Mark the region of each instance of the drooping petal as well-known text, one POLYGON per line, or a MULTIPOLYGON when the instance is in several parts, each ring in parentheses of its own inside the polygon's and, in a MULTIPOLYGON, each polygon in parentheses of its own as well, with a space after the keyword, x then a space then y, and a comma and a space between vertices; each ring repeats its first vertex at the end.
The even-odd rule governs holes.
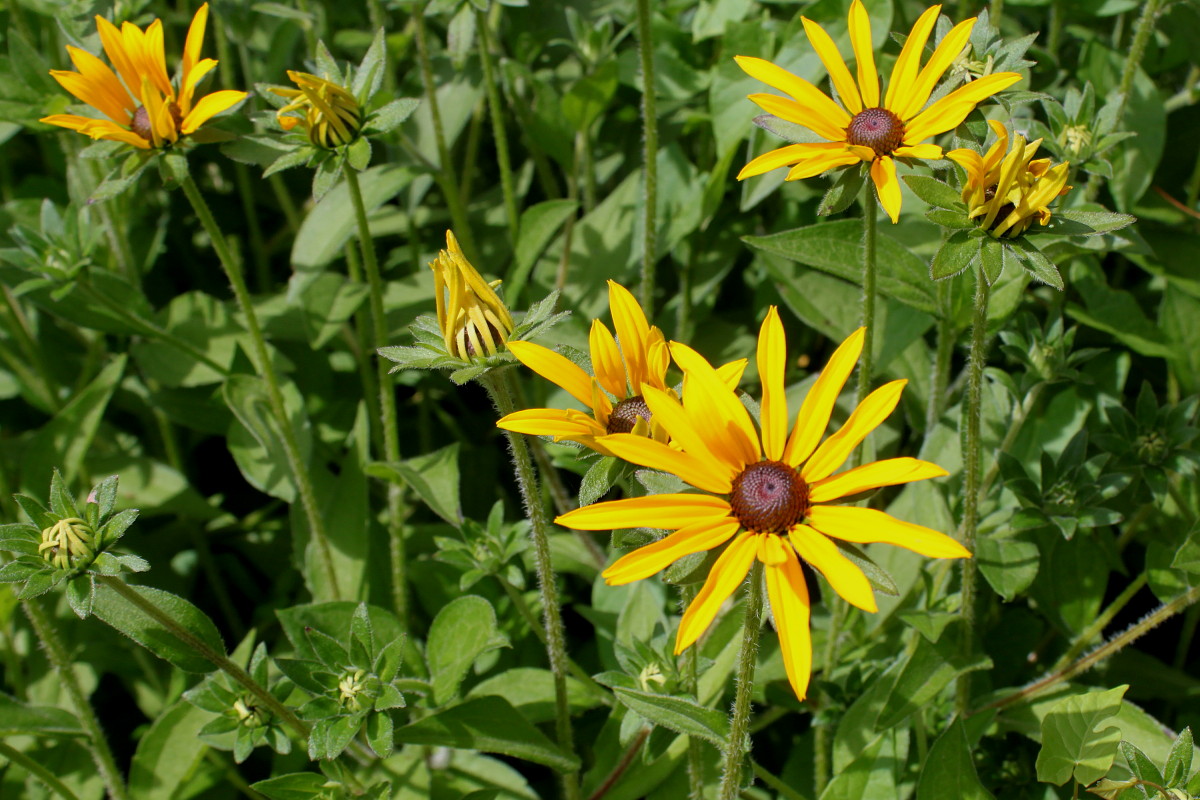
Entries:
POLYGON ((615 339, 607 327, 599 320, 593 320, 589 336, 589 343, 593 372, 604 389, 619 400, 629 396, 625 368, 615 339))
POLYGON ((833 142, 843 142, 846 136, 845 128, 822 116, 812 109, 794 100, 767 93, 755 93, 747 97, 769 113, 788 121, 804 126, 823 138, 833 142))
POLYGON ((840 151, 824 153, 807 160, 801 162, 793 167, 786 176, 786 180, 798 180, 819 175, 831 169, 854 164, 862 160, 860 156, 854 152, 852 148, 847 148, 840 151))
POLYGON ((712 445, 716 445, 713 454, 737 469, 761 459, 759 437, 748 412, 734 393, 724 383, 710 364, 693 349, 677 342, 672 342, 670 346, 675 361, 687 375, 688 385, 684 397, 684 406, 697 429, 704 425, 714 432, 705 439, 712 445))
POLYGON ((945 154, 946 158, 962 166, 967 173, 969 183, 973 184, 981 182, 985 174, 984 160, 977 151, 967 148, 960 148, 949 151, 945 154))
POLYGON ((908 102, 902 111, 895 112, 901 119, 907 121, 919 112, 928 100, 933 89, 942 76, 967 44, 976 19, 971 18, 958 24, 943 38, 909 90, 908 102))
MULTIPOLYGON (((214 59, 203 59, 193 66, 190 71, 183 73, 182 83, 180 88, 179 105, 181 113, 186 116, 191 111, 193 94, 198 83, 217 66, 218 62, 214 59)), ((279 120, 288 119, 299 122, 297 117, 283 117, 279 120)))
POLYGON ((804 699, 811 678, 812 660, 811 634, 809 629, 810 601, 802 569, 798 559, 791 549, 779 545, 785 554, 783 563, 765 567, 764 576, 773 620, 778 634, 786 673, 790 684, 798 699, 804 699))
POLYGON ((811 484, 829 476, 842 465, 853 449, 891 414, 900 399, 906 380, 895 380, 874 390, 854 411, 843 426, 823 443, 801 469, 801 476, 811 484))
POLYGON ((810 484, 809 500, 813 503, 825 503, 866 491, 885 486, 901 484, 930 478, 947 476, 946 470, 934 463, 906 457, 901 457, 872 462, 810 484))
MULTIPOLYGON (((138 106, 126 90, 113 70, 99 58, 84 50, 67 45, 66 49, 76 69, 92 86, 93 97, 81 99, 99 110, 114 121, 126 125, 138 106)), ((60 71, 51 71, 51 75, 57 76, 60 71)))
POLYGON ((902 201, 900 187, 896 174, 895 160, 885 156, 875 160, 872 164, 870 170, 872 180, 875 185, 881 205, 893 223, 897 223, 902 201))
POLYGON ((119 120, 127 121, 131 118, 121 103, 117 102, 94 80, 78 72, 62 70, 51 70, 50 75, 65 89, 76 98, 96 109, 114 121, 119 120))
POLYGON ((784 382, 784 373, 786 366, 786 344, 784 330, 776 308, 771 305, 761 327, 758 339, 757 362, 763 392, 760 417, 763 450, 768 460, 780 460, 786 443, 788 419, 784 382))
POLYGON ((644 546, 623 556, 603 572, 602 576, 608 585, 623 585, 655 574, 681 558, 691 554, 715 549, 723 544, 736 533, 741 524, 735 518, 707 520, 687 526, 653 543, 644 546))
POLYGON ((732 488, 731 478, 725 465, 697 457, 650 438, 629 433, 618 433, 601 437, 597 442, 620 458, 642 466, 676 475, 687 483, 697 488, 718 494, 727 494, 732 488))
POLYGON ((873 55, 873 48, 869 17, 861 0, 854 0, 849 11, 849 32, 856 61, 858 84, 864 106, 868 108, 878 107, 880 97, 878 76, 873 55))
POLYGON ((802 16, 802 22, 808 39, 824 65, 842 103, 852 115, 862 111, 863 101, 851 75, 833 40, 820 25, 802 16))
POLYGON ((590 408, 592 404, 592 378, 584 370, 564 356, 540 345, 524 341, 512 341, 508 343, 508 350, 524 365, 546 379, 556 384, 590 408))
POLYGON ((908 105, 919 68, 925 45, 941 10, 941 5, 935 5, 923 12, 913 26, 891 73, 884 102, 884 107, 897 114, 908 105))
POLYGON ((730 507, 727 501, 709 494, 664 494, 602 502, 580 508, 558 517, 554 522, 565 527, 581 530, 608 530, 631 527, 647 527, 675 530, 700 521, 730 517, 730 507))
POLYGON ((739 180, 765 173, 773 169, 829 154, 847 153, 845 144, 837 142, 829 143, 803 143, 788 145, 761 155, 747 163, 737 175, 739 180))
POLYGON ((581 411, 570 409, 535 409, 523 409, 509 414, 497 421, 497 426, 505 430, 532 435, 547 435, 559 438, 573 439, 579 436, 604 436, 607 432, 593 417, 581 411))
POLYGON ((755 534, 743 532, 731 543, 714 564, 703 586, 684 614, 678 629, 674 651, 676 656, 696 641, 711 623, 720 607, 744 579, 754 559, 757 547, 755 534))
POLYGON ((181 128, 181 132, 186 135, 194 132, 211 118, 232 107, 246 98, 248 93, 243 91, 229 90, 222 90, 204 96, 192 109, 184 119, 181 128))
POLYGON ((644 312, 630 291, 609 279, 609 303, 615 329, 627 369, 629 385, 635 393, 647 379, 646 355, 650 328, 644 312))
POLYGON ((943 158, 943 151, 940 146, 933 144, 921 144, 910 146, 902 146, 895 149, 892 154, 894 157, 913 158, 927 160, 938 160, 943 158))
POLYGON ((653 420, 667 432, 674 444, 690 455, 711 464, 712 468, 731 481, 738 468, 713 455, 713 445, 706 436, 708 430, 704 427, 696 427, 682 404, 667 392, 647 386, 643 386, 643 398, 651 412, 653 420))
POLYGON ((147 149, 151 148, 151 143, 137 134, 109 120, 102 120, 74 115, 51 115, 38 120, 41 122, 74 130, 89 136, 94 139, 108 139, 123 142, 142 149, 147 149))
POLYGON ((800 524, 794 526, 789 535, 790 542, 801 558, 820 572, 838 595, 856 607, 872 613, 878 610, 877 603, 869 581, 860 568, 844 556, 834 542, 807 525, 800 524))
POLYGON ((952 129, 962 122, 978 103, 1021 80, 1019 73, 1006 72, 992 74, 971 82, 935 102, 905 126, 904 145, 915 145, 930 137, 952 129))
POLYGON ((861 353, 865 336, 865 328, 859 328, 844 340, 835 351, 806 396, 798 415, 784 452, 783 461, 796 468, 813 453, 829 423, 833 407, 846 381, 853 370, 861 353))
POLYGON ((971 553, 953 538, 928 528, 899 520, 881 511, 853 506, 816 505, 808 510, 808 523, 822 534, 854 543, 885 543, 900 546, 924 556, 936 558, 962 558, 971 557, 971 553))
POLYGON ((823 92, 809 82, 770 62, 759 58, 743 56, 735 56, 735 60, 746 73, 763 82, 790 95, 802 106, 812 109, 814 113, 836 128, 844 129, 850 123, 850 115, 823 92))

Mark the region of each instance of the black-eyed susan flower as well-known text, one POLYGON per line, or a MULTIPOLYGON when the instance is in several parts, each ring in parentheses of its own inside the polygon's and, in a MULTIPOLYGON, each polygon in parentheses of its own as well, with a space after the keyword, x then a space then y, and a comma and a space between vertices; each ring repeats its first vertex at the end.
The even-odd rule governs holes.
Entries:
POLYGON ((674 650, 681 653, 707 629, 723 602, 744 579, 756 558, 764 564, 767 593, 780 639, 786 672, 797 697, 804 698, 811 674, 810 602, 802 567, 805 562, 820 572, 835 591, 853 605, 872 613, 878 609, 867 576, 840 551, 834 540, 855 543, 887 542, 935 558, 965 558, 971 554, 953 538, 874 509, 838 504, 841 500, 876 488, 947 475, 938 465, 908 457, 887 459, 836 473, 856 446, 893 411, 906 381, 892 381, 869 394, 837 432, 821 441, 836 400, 861 353, 865 332, 861 327, 840 345, 806 397, 790 435, 784 385, 786 346, 781 320, 772 306, 759 333, 757 360, 762 383, 761 434, 743 404, 702 356, 682 344, 671 343, 672 356, 688 377, 681 402, 651 386, 642 387, 647 406, 678 447, 672 448, 648 438, 616 433, 598 441, 622 459, 676 475, 700 492, 654 495, 589 505, 559 517, 557 523, 579 530, 601 530, 645 526, 675 531, 662 539, 623 556, 603 573, 608 584, 622 584, 648 577, 687 555, 728 545, 714 564, 702 589, 683 615, 674 650))
POLYGON ((499 282, 488 283, 465 257, 453 233, 447 230, 447 246, 430 265, 435 277, 435 295, 438 322, 448 354, 468 362, 476 355, 494 356, 502 349, 514 329, 514 322, 509 311, 494 289, 499 282))
MULTIPOLYGON (((665 429, 655 421, 643 397, 642 387, 648 386, 659 392, 674 394, 665 381, 671 355, 660 328, 650 325, 638 301, 627 289, 609 279, 609 301, 616 337, 600 319, 593 321, 588 339, 594 377, 563 355, 531 342, 509 342, 509 350, 524 365, 562 388, 587 407, 587 412, 571 409, 527 409, 507 415, 496 424, 503 429, 581 443, 606 455, 613 455, 595 439, 616 432, 650 437, 661 443, 669 441, 665 429)), ((722 368, 722 378, 735 387, 747 362, 743 358, 722 368)))
POLYGON ((997 139, 984 156, 967 148, 949 151, 945 156, 963 167, 968 176, 962 191, 962 199, 967 204, 969 218, 973 219, 993 237, 1017 237, 1024 233, 1036 219, 1041 226, 1047 226, 1052 216, 1047 204, 1072 188, 1066 185, 1070 164, 1062 163, 1052 167, 1050 158, 1034 159, 1042 140, 1027 143, 1020 134, 1014 138, 1010 148, 1008 131, 1002 123, 992 120, 988 122, 997 139))
POLYGON ((736 62, 751 76, 791 96, 791 100, 767 93, 748 96, 771 115, 808 128, 826 142, 791 144, 755 158, 739 172, 739 180, 790 165, 787 181, 811 177, 835 168, 867 162, 882 206, 895 223, 902 203, 894 159, 942 159, 942 148, 925 140, 954 128, 982 101, 1020 80, 1018 72, 1003 72, 977 78, 925 107, 937 83, 967 44, 976 18, 960 22, 943 38, 923 68, 919 62, 942 6, 931 6, 916 21, 893 68, 885 94, 881 96, 873 52, 869 18, 861 0, 854 0, 849 11, 849 31, 857 65, 857 82, 830 37, 821 26, 803 17, 804 32, 829 73, 838 103, 811 83, 766 60, 738 55, 736 62))
POLYGON ((69 114, 50 115, 39 121, 71 129, 97 139, 111 139, 142 149, 163 148, 195 132, 207 121, 243 100, 248 93, 234 90, 217 91, 196 100, 195 93, 198 83, 218 64, 216 60, 199 58, 209 12, 206 2, 195 14, 188 32, 183 52, 178 89, 172 84, 166 67, 161 20, 154 20, 144 31, 130 22, 124 22, 120 29, 98 15, 96 21, 103 48, 112 64, 112 69, 96 56, 70 45, 66 48, 77 71, 51 70, 50 74, 72 95, 105 115, 106 119, 69 114))
POLYGON ((303 127, 311 143, 318 147, 330 149, 349 144, 358 136, 363 126, 363 113, 359 103, 351 92, 334 82, 308 73, 288 70, 288 78, 300 88, 292 89, 271 87, 271 92, 291 102, 277 110, 277 120, 282 129, 289 132, 299 124, 303 127))

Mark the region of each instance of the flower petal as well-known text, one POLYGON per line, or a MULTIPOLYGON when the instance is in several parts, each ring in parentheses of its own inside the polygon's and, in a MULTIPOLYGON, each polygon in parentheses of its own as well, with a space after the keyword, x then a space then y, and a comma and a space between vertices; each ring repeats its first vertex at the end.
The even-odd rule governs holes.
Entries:
POLYGON ((743 357, 730 362, 717 368, 718 375, 728 388, 732 391, 736 391, 749 360, 743 357))
POLYGON ((547 435, 559 438, 574 439, 579 436, 603 436, 608 433, 593 417, 578 410, 562 409, 535 408, 522 410, 506 415, 497 422, 497 428, 530 435, 547 435))
POLYGON ((679 447, 688 454, 709 464, 730 482, 740 467, 715 457, 713 447, 720 447, 720 442, 710 443, 706 436, 707 430, 704 426, 698 427, 694 425, 685 408, 677 399, 666 392, 648 386, 643 386, 643 396, 655 422, 663 427, 670 437, 674 446, 679 447))
MULTIPOLYGON (((111 68, 99 58, 84 50, 67 45, 66 49, 74 65, 81 75, 91 83, 95 97, 91 98, 80 98, 99 110, 111 119, 126 125, 137 108, 137 104, 127 91, 111 68), (103 104, 95 101, 100 99, 103 104)), ((54 76, 57 71, 50 71, 54 76)))
POLYGON ((911 90, 919 70, 921 57, 929 35, 933 29, 941 9, 941 5, 934 5, 923 12, 913 26, 891 73, 883 106, 895 114, 907 106, 912 94, 911 90))
POLYGON ((710 364, 693 349, 676 341, 670 344, 673 357, 687 378, 683 401, 695 429, 704 427, 714 432, 705 438, 713 449, 713 454, 735 468, 760 460, 761 453, 758 435, 750 415, 732 390, 728 388, 710 364))
POLYGON ((815 115, 833 127, 844 130, 850 121, 850 115, 823 92, 809 82, 770 62, 759 58, 743 56, 735 56, 735 61, 749 75, 793 97, 800 105, 813 111, 815 115))
POLYGON ((189 27, 182 56, 182 65, 181 74, 185 76, 189 75, 192 69, 200 61, 200 53, 205 35, 209 9, 207 1, 197 10, 189 27))
POLYGON ((810 503, 824 503, 880 487, 894 485, 948 475, 946 470, 934 463, 906 457, 901 457, 872 462, 810 484, 810 503))
POLYGON ((821 60, 830 76, 833 85, 841 102, 851 114, 856 114, 862 110, 863 102, 858 89, 841 55, 832 39, 821 26, 802 16, 802 22, 809 41, 821 60))
POLYGON ((224 90, 206 95, 194 106, 184 119, 181 128, 181 132, 186 135, 192 133, 213 117, 225 111, 245 99, 248 95, 246 91, 224 90))
POLYGON ((864 106, 868 108, 878 107, 880 98, 879 87, 879 80, 874 60, 872 40, 869 16, 860 0, 854 0, 849 11, 849 32, 856 61, 858 84, 864 106))
POLYGON ((793 527, 789 534, 791 544, 802 559, 819 571, 837 594, 856 607, 872 613, 878 610, 877 603, 869 581, 860 568, 844 556, 834 542, 809 526, 801 524, 793 527))
POLYGON ((902 201, 900 187, 896 175, 895 160, 887 156, 876 159, 871 165, 870 172, 872 180, 875 185, 879 199, 881 205, 891 220, 893 224, 897 223, 902 201))
POLYGON ((943 151, 940 146, 933 144, 919 144, 910 146, 902 146, 897 148, 893 151, 892 155, 896 157, 913 158, 927 160, 938 160, 943 158, 943 151))
POLYGON ((970 18, 956 25, 940 42, 933 54, 909 89, 908 94, 908 101, 904 108, 895 112, 902 120, 908 120, 921 111, 938 81, 965 47, 977 18, 970 18))
POLYGON ((1021 76, 1017 73, 1005 72, 986 76, 957 89, 931 105, 905 126, 904 145, 914 145, 932 136, 952 129, 962 122, 978 103, 1021 80, 1021 76))
POLYGON ((618 457, 636 464, 676 475, 689 484, 700 489, 718 494, 728 494, 732 487, 732 477, 723 465, 681 451, 670 446, 646 437, 630 433, 619 433, 600 437, 597 442, 618 457))
POLYGON ((646 527, 676 530, 700 521, 730 517, 730 504, 721 498, 703 494, 681 494, 664 494, 602 502, 580 508, 557 517, 554 523, 570 528, 580 530, 608 530, 631 527, 646 527))
POLYGON ((715 549, 723 544, 736 533, 741 524, 736 519, 726 518, 702 521, 685 527, 657 541, 624 555, 602 573, 607 585, 623 585, 655 574, 681 558, 691 554, 715 549))
POLYGON ((94 139, 106 139, 118 141, 135 146, 140 149, 148 149, 152 146, 149 141, 112 121, 74 115, 52 115, 39 119, 43 123, 67 128, 89 136, 94 139))
POLYGON ((760 417, 763 450, 768 460, 781 460, 788 433, 788 416, 784 382, 784 374, 786 366, 786 341, 782 323, 775 306, 771 306, 762 324, 758 338, 757 364, 763 391, 760 417))
POLYGON ((559 386, 588 407, 592 408, 592 378, 584 370, 564 356, 535 343, 523 341, 509 341, 508 350, 524 365, 543 377, 559 386))
POLYGON ((697 640, 710 624, 721 606, 743 580, 754 560, 757 547, 755 534, 744 532, 734 540, 713 565, 703 586, 684 614, 678 629, 674 651, 677 655, 697 640))
POLYGON ((786 446, 782 460, 795 468, 805 461, 813 453, 830 421, 830 417, 838 396, 860 357, 865 337, 865 328, 859 328, 842 342, 831 357, 805 398, 786 446))
POLYGON ((811 678, 812 660, 812 645, 809 627, 810 611, 810 601, 802 569, 794 552, 784 546, 785 558, 782 564, 767 566, 764 571, 768 598, 775 627, 778 634, 786 673, 790 684, 798 699, 804 699, 811 678))
POLYGON ((924 556, 936 558, 960 558, 971 557, 971 553, 958 542, 949 536, 922 526, 902 521, 875 509, 847 506, 816 505, 808 510, 808 523, 822 534, 854 543, 885 543, 900 546, 924 556))
POLYGON ((665 338, 660 329, 655 326, 651 326, 647 335, 646 368, 647 372, 645 382, 649 385, 661 390, 666 390, 666 375, 670 362, 670 353, 665 338))
POLYGON ((627 378, 623 361, 615 339, 607 327, 599 320, 593 320, 589 336, 589 342, 592 365, 595 376, 606 391, 619 400, 628 397, 627 378))
POLYGON ((826 478, 842 465, 853 449, 892 413, 908 380, 891 381, 869 394, 850 416, 842 427, 822 444, 801 469, 801 476, 811 484, 826 478))
POLYGON ((861 157, 848 148, 841 151, 822 154, 797 164, 791 169, 786 177, 787 181, 803 179, 816 176, 835 168, 860 163, 861 157))
POLYGON ((755 93, 747 97, 769 113, 783 119, 806 127, 819 136, 832 142, 844 142, 846 135, 845 128, 836 125, 809 108, 791 99, 765 93, 755 93))
POLYGON ((628 382, 633 392, 639 391, 639 387, 647 380, 646 357, 650 327, 644 312, 630 291, 609 279, 609 303, 615 329, 628 374, 628 382))
POLYGON ((841 142, 832 142, 828 143, 803 143, 788 145, 758 156, 744 166, 737 176, 739 180, 765 173, 778 167, 790 165, 829 153, 846 153, 846 145, 841 142))

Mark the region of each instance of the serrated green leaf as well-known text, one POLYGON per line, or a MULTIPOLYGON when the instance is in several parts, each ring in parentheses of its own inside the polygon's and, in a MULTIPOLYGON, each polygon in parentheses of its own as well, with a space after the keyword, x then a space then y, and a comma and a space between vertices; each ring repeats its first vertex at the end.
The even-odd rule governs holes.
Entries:
POLYGON ((1018 237, 1009 241, 1010 252, 1019 256, 1019 261, 1033 277, 1061 291, 1066 287, 1057 268, 1049 258, 1023 237, 1018 237))

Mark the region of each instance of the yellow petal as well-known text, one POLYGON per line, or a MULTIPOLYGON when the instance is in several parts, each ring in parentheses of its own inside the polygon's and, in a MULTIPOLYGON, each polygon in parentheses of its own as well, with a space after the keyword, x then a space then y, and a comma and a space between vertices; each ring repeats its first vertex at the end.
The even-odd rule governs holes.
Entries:
POLYGON ((893 151, 892 155, 896 157, 914 158, 928 160, 938 160, 943 158, 943 151, 940 146, 932 144, 921 144, 912 146, 902 146, 893 151))
POLYGON ((651 411, 652 419, 668 433, 674 445, 679 447, 688 454, 707 463, 727 480, 731 481, 737 472, 736 468, 715 457, 713 453, 713 445, 709 441, 707 436, 708 430, 702 425, 699 429, 694 425, 683 405, 667 392, 647 386, 643 386, 643 397, 651 411))
POLYGON ((786 341, 782 323, 775 306, 771 306, 760 330, 757 351, 757 364, 763 391, 760 418, 763 450, 768 460, 780 460, 786 443, 788 419, 784 382, 784 373, 786 366, 786 341))
POLYGON ((141 79, 136 68, 131 54, 126 51, 123 37, 121 33, 111 22, 97 15, 95 19, 103 48, 113 66, 124 82, 127 92, 134 96, 140 91, 141 79))
POLYGON ((205 35, 209 9, 207 1, 197 10, 189 27, 182 56, 182 65, 181 74, 187 76, 200 59, 200 53, 205 35))
POLYGON ((730 517, 730 507, 727 501, 709 494, 664 494, 602 502, 580 508, 558 517, 554 522, 565 527, 580 530, 608 530, 633 527, 646 527, 676 530, 700 521, 730 517))
POLYGON ((198 83, 211 71, 217 66, 218 62, 213 59, 203 59, 191 68, 188 72, 184 72, 178 101, 181 113, 186 116, 191 111, 193 94, 198 83))
POLYGON ((945 157, 962 166, 967 173, 969 184, 978 184, 982 182, 985 174, 984 160, 977 151, 967 148, 960 148, 946 152, 945 157))
MULTIPOLYGON (((857 163, 862 159, 848 148, 841 151, 822 154, 801 162, 793 167, 786 177, 787 181, 803 179, 819 175, 831 169, 857 163)), ((872 150, 872 158, 874 154, 872 150)))
POLYGON ((830 421, 830 417, 838 396, 861 354, 865 335, 865 328, 859 328, 846 338, 836 350, 808 393, 799 412, 784 452, 783 461, 796 468, 813 453, 830 421))
POLYGON ((1018 73, 1005 72, 986 76, 957 89, 931 105, 905 126, 904 145, 915 145, 927 138, 952 129, 962 122, 978 103, 1022 79, 1018 73))
POLYGON ((650 327, 643 310, 632 294, 626 289, 609 279, 609 303, 616 333, 627 368, 629 385, 636 393, 643 382, 647 380, 646 354, 650 327))
POLYGON ((236 105, 247 97, 247 91, 223 90, 206 95, 194 106, 184 119, 181 128, 182 133, 186 135, 192 133, 213 117, 236 105))
POLYGON ((784 548, 787 554, 782 565, 765 567, 765 580, 772 616, 779 638, 786 673, 790 684, 798 699, 804 699, 811 678, 812 658, 811 634, 809 629, 810 601, 802 569, 796 556, 789 548, 784 548))
POLYGON ((739 180, 765 173, 776 168, 789 165, 831 152, 836 153, 845 153, 846 149, 844 143, 804 143, 788 145, 758 156, 744 166, 737 176, 739 180))
MULTIPOLYGON (((165 60, 163 27, 161 19, 155 19, 140 36, 141 50, 141 60, 139 71, 143 78, 149 78, 154 87, 165 97, 174 99, 174 92, 167 71, 165 60)), ((128 25, 129 30, 138 31, 136 26, 128 25)))
POLYGON ((693 349, 674 341, 670 346, 675 361, 687 375, 687 385, 684 396, 684 404, 695 429, 705 425, 713 433, 706 437, 715 455, 737 470, 761 459, 759 438, 749 414, 735 394, 724 383, 710 364, 693 349))
POLYGON ((835 44, 821 26, 802 16, 802 22, 807 36, 813 48, 817 53, 829 74, 833 85, 842 103, 851 114, 855 114, 863 109, 863 101, 851 75, 835 44))
POLYGON ((647 337, 646 366, 647 373, 645 381, 648 385, 661 390, 666 390, 666 375, 670 360, 669 348, 661 331, 655 326, 651 326, 647 337))
POLYGON ((904 457, 872 462, 810 484, 810 503, 825 503, 862 492, 885 486, 894 485, 948 475, 945 470, 936 464, 912 458, 904 457))
POLYGON ((540 345, 524 341, 509 341, 508 350, 524 365, 543 377, 559 386, 588 407, 592 408, 592 378, 577 365, 562 355, 540 345))
POLYGON ((127 123, 131 117, 122 104, 118 102, 94 80, 78 72, 59 70, 51 70, 49 74, 65 89, 76 98, 96 109, 114 121, 123 121, 127 123))
POLYGON ((849 31, 856 60, 858 83, 864 106, 870 108, 879 107, 879 81, 873 56, 872 40, 869 17, 861 0, 854 0, 849 11, 849 31))
POLYGON ((823 443, 801 469, 801 476, 811 484, 826 478, 842 465, 853 449, 891 414, 900 399, 906 380, 896 380, 878 388, 866 397, 840 429, 823 443))
POLYGON ((561 438, 574 439, 579 436, 604 436, 608 432, 590 416, 578 410, 570 410, 537 408, 518 411, 505 416, 497 422, 497 427, 507 430, 530 435, 546 435, 561 438))
POLYGON ((819 117, 834 127, 844 130, 850 121, 850 115, 820 90, 807 81, 776 65, 763 59, 743 56, 735 56, 735 61, 749 75, 791 96, 802 106, 811 110, 819 117))
POLYGON ((869 581, 860 568, 844 556, 835 543, 809 526, 800 524, 793 527, 789 534, 790 541, 801 558, 820 572, 836 593, 848 602, 863 610, 873 613, 879 609, 869 581))
POLYGON ((880 203, 883 208, 893 223, 897 223, 902 201, 900 187, 897 179, 894 159, 885 156, 875 160, 871 165, 870 172, 872 180, 875 185, 880 203))
POLYGON ((884 102, 885 108, 897 114, 909 104, 925 45, 941 10, 941 5, 935 5, 923 12, 913 26, 891 73, 884 102))
POLYGON ((89 136, 94 139, 106 139, 118 141, 135 146, 140 149, 148 149, 152 146, 147 140, 114 122, 75 115, 52 115, 38 120, 41 122, 74 130, 89 136))
POLYGON ((602 575, 608 585, 623 585, 655 574, 679 559, 691 554, 710 550, 720 546, 737 532, 740 524, 735 518, 707 520, 685 527, 653 543, 626 554, 605 570, 602 575))
POLYGON ((614 338, 608 328, 599 320, 594 320, 589 335, 589 343, 592 365, 595 376, 605 390, 619 400, 629 396, 625 370, 620 351, 614 338))
POLYGON ((728 363, 718 368, 717 372, 720 378, 731 391, 736 391, 748 362, 748 359, 742 358, 728 363))
POLYGON ((833 142, 843 142, 846 136, 845 128, 823 117, 812 109, 791 99, 763 93, 749 95, 748 98, 769 113, 788 121, 804 126, 823 138, 833 142))
POLYGON ((678 654, 695 642, 711 623, 720 607, 744 579, 754 559, 757 546, 754 534, 744 532, 734 540, 713 565, 704 585, 684 614, 678 629, 674 653, 678 654))
POLYGON ((908 102, 902 111, 895 112, 903 120, 908 120, 919 112, 928 100, 934 87, 967 44, 976 19, 971 18, 958 24, 942 39, 928 62, 917 77, 908 92, 908 102))
MULTIPOLYGON (((80 98, 95 107, 111 119, 120 123, 127 124, 138 105, 126 90, 113 70, 101 60, 87 51, 67 45, 66 48, 75 67, 93 85, 95 93, 103 100, 104 106, 90 99, 80 98)), ((50 71, 54 76, 56 71, 50 71)))
POLYGON ((732 488, 731 477, 725 467, 684 452, 649 438, 629 433, 619 433, 601 437, 598 442, 615 455, 627 461, 653 469, 674 474, 694 487, 718 494, 728 494, 732 488))
POLYGON ((953 538, 928 528, 899 520, 881 511, 853 506, 840 506, 818 505, 810 508, 807 517, 808 523, 819 532, 832 537, 855 543, 885 543, 900 546, 924 556, 938 558, 968 558, 972 554, 953 538))

